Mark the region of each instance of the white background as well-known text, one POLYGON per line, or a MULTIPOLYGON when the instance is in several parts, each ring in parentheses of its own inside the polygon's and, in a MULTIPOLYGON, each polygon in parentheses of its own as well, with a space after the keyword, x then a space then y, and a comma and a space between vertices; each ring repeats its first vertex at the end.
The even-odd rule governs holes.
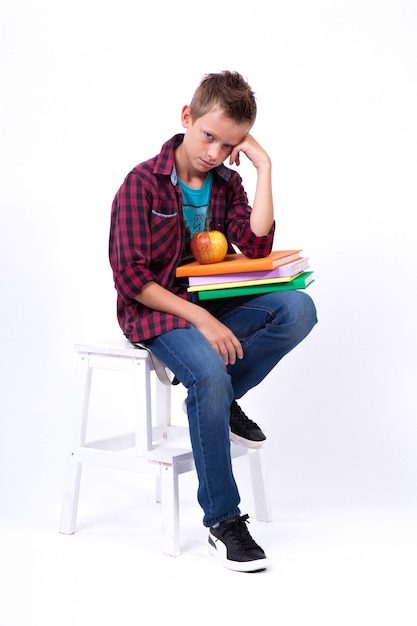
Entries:
MULTIPOLYGON (((320 324, 241 405, 264 428, 269 438, 268 469, 276 519, 285 511, 327 509, 390 511, 409 521, 417 508, 415 278, 417 267, 415 212, 417 204, 417 3, 413 1, 300 0, 160 1, 121 0, 23 1, 3 2, 0 11, 1 98, 0 229, 1 279, 1 416, 0 461, 1 515, 6 527, 56 529, 67 449, 76 341, 120 335, 115 314, 115 293, 107 257, 110 204, 125 175, 135 164, 157 153, 165 140, 181 130, 180 113, 204 73, 233 68, 247 77, 258 97, 259 115, 252 133, 272 156, 277 228, 274 249, 300 247, 310 257, 316 279, 309 292, 316 302, 320 324)), ((249 196, 253 198, 255 175, 245 162, 240 166, 249 196)), ((199 509, 192 524, 200 525, 199 509)))

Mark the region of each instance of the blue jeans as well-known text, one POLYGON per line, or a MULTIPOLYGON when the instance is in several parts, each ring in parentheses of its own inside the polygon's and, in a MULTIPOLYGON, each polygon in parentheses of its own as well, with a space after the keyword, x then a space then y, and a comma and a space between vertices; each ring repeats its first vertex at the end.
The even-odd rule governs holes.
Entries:
POLYGON ((242 344, 244 357, 233 365, 226 366, 202 334, 193 326, 170 331, 146 342, 149 349, 162 359, 188 391, 187 408, 191 441, 199 483, 198 500, 204 512, 203 524, 208 527, 239 514, 240 497, 232 469, 229 434, 230 406, 233 400, 240 398, 249 390, 259 384, 282 358, 307 336, 317 321, 314 303, 306 292, 293 290, 266 294, 246 298, 240 297, 198 302, 218 319, 231 329, 242 344))

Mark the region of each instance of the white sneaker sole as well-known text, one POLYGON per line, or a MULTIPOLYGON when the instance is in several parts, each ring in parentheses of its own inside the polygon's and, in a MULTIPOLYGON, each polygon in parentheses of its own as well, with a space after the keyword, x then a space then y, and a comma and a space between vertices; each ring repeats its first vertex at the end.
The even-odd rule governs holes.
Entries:
POLYGON ((253 449, 257 449, 262 448, 266 445, 266 440, 260 441, 254 441, 243 438, 230 431, 230 439, 232 442, 247 448, 253 449))

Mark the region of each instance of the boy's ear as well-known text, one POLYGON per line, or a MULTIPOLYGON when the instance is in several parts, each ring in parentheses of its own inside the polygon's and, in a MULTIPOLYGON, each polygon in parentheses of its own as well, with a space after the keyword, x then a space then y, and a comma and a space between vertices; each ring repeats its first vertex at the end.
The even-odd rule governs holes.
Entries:
POLYGON ((181 120, 183 128, 187 128, 191 125, 192 121, 190 107, 189 105, 184 105, 182 109, 181 116, 181 120))

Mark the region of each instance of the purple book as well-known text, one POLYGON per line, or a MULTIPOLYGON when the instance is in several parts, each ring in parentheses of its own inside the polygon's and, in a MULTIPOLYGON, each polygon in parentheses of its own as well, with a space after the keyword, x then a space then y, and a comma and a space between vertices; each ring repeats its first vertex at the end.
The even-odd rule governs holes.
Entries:
POLYGON ((218 274, 199 276, 189 276, 189 286, 191 286, 223 283, 240 282, 250 280, 266 279, 286 277, 292 277, 304 271, 308 268, 309 257, 305 257, 280 266, 272 270, 229 274, 218 274))

